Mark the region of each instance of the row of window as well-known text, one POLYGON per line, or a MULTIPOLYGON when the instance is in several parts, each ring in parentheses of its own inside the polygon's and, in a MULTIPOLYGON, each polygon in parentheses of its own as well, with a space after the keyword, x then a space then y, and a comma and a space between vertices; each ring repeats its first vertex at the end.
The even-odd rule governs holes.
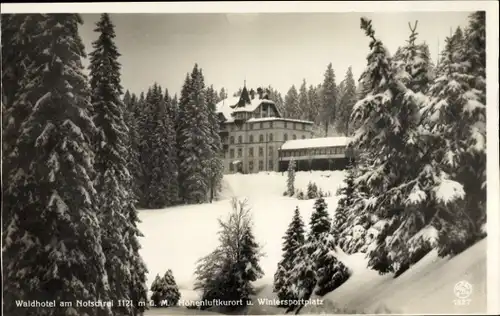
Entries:
POLYGON ((332 148, 328 148, 308 149, 310 150, 305 149, 290 151, 284 151, 283 154, 284 157, 295 157, 300 156, 317 155, 338 154, 343 154, 345 150, 345 148, 341 147, 334 147, 332 148))
MULTIPOLYGON (((273 157, 274 149, 272 146, 269 146, 268 149, 268 155, 269 157, 273 157)), ((258 153, 259 157, 263 157, 264 155, 264 147, 259 147, 258 149, 258 153)), ((238 148, 237 151, 237 157, 239 158, 243 157, 243 148, 238 148)), ((254 157, 254 148, 250 147, 248 151, 248 156, 250 157, 254 157)), ((234 158, 235 154, 235 150, 234 149, 230 149, 229 152, 229 158, 234 158)))
MULTIPOLYGON (((271 142, 274 141, 274 137, 272 133, 269 133, 267 139, 267 141, 271 142)), ((239 144, 243 143, 243 136, 241 135, 239 136, 238 137, 238 142, 239 144)), ((234 144, 235 142, 235 138, 234 136, 230 136, 230 144, 234 144)), ((261 134, 259 136, 259 142, 264 142, 264 136, 265 135, 261 134)), ((249 142, 252 143, 254 142, 254 135, 249 135, 249 142)), ((285 133, 283 136, 283 140, 286 141, 288 140, 288 134, 285 133)), ((293 141, 297 139, 297 137, 294 133, 292 136, 293 141)), ((302 139, 306 139, 305 135, 302 135, 302 139)))
MULTIPOLYGON (((306 130, 307 126, 307 124, 294 122, 294 123, 284 121, 284 128, 288 128, 289 124, 294 127, 292 128, 298 130, 301 127, 302 130, 306 130)), ((258 123, 248 123, 249 129, 251 130, 256 129, 257 124, 259 129, 263 129, 264 127, 264 122, 260 122, 258 123)), ((241 130, 243 129, 243 124, 230 124, 229 127, 230 131, 241 130)), ((271 128, 274 126, 273 121, 268 121, 266 127, 271 128)))
MULTIPOLYGON (((249 161, 248 164, 248 170, 249 172, 253 172, 254 170, 254 163, 253 161, 249 161)), ((258 166, 258 170, 260 171, 264 171, 264 162, 263 160, 259 160, 258 166)), ((273 170, 274 168, 274 162, 273 160, 269 160, 268 163, 267 170, 273 170)), ((235 170, 235 167, 233 163, 229 164, 229 168, 231 172, 235 170)))

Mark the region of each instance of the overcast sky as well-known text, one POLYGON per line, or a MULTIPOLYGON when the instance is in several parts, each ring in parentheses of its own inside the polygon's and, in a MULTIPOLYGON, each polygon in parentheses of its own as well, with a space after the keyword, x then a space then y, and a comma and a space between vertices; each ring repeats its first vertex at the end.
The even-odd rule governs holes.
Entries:
MULTIPOLYGON (((156 81, 173 93, 179 93, 186 73, 192 70, 194 64, 198 63, 203 70, 206 84, 213 84, 217 90, 224 86, 231 94, 243 85, 244 79, 250 87, 270 84, 284 95, 292 84, 300 86, 304 77, 308 85, 321 83, 328 63, 332 62, 338 82, 342 80, 348 67, 352 66, 356 80, 365 68, 369 40, 360 28, 360 16, 371 18, 376 34, 392 53, 407 40, 410 33, 408 22, 418 21, 418 41, 427 41, 434 62, 440 49, 444 47, 444 39, 454 27, 467 25, 468 12, 437 12, 351 13, 194 14, 111 14, 117 36, 116 43, 121 54, 120 61, 122 65, 122 83, 125 88, 137 93, 145 90, 156 81)), ((79 28, 88 53, 92 50, 91 43, 98 37, 93 28, 100 15, 82 14, 85 24, 79 28)))

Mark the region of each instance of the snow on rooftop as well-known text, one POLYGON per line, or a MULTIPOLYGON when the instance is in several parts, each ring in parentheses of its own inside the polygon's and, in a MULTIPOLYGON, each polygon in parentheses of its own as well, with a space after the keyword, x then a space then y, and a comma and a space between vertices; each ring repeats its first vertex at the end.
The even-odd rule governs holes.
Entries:
POLYGON ((234 105, 239 101, 240 97, 233 97, 231 98, 227 98, 223 100, 216 104, 216 110, 218 113, 222 113, 227 120, 232 120, 231 114, 232 114, 234 110, 230 107, 234 105))
POLYGON ((340 146, 347 146, 352 139, 348 137, 325 137, 323 138, 317 138, 305 139, 291 140, 286 142, 282 145, 281 149, 294 149, 315 148, 331 147, 340 146))
POLYGON ((273 100, 261 99, 256 98, 252 100, 250 104, 247 104, 243 107, 239 107, 231 108, 239 102, 240 97, 230 97, 232 98, 227 98, 223 100, 216 104, 216 111, 223 114, 227 121, 233 121, 232 114, 236 112, 252 112, 256 110, 259 105, 263 103, 267 103, 274 104, 273 100))
POLYGON ((248 122, 255 122, 274 121, 280 121, 295 122, 309 124, 314 124, 314 122, 303 120, 286 118, 274 117, 266 117, 264 118, 254 118, 248 119, 247 123, 248 122))

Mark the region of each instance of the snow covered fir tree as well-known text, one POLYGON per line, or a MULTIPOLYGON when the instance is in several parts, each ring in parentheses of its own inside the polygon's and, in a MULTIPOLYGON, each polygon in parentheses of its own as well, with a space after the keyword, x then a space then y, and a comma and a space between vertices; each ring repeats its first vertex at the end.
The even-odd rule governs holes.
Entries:
POLYGON ((155 307, 163 307, 176 306, 180 298, 180 293, 172 272, 169 268, 165 273, 163 277, 157 275, 154 280, 151 286, 151 293, 152 291, 151 300, 155 307))
MULTIPOLYGON (((250 303, 251 296, 256 293, 252 283, 263 276, 259 261, 263 255, 253 233, 252 217, 246 201, 240 201, 235 198, 231 201, 232 211, 225 221, 219 220, 220 229, 219 234, 220 245, 206 256, 200 259, 195 273, 197 281, 194 289, 200 290, 202 294, 201 300, 219 300, 223 302, 222 308, 228 311, 241 309, 250 303), (233 302, 242 302, 234 305, 233 302)), ((208 306, 201 306, 205 310, 208 306)))
POLYGON ((290 273, 293 267, 293 261, 297 254, 297 251, 304 245, 305 239, 305 234, 304 223, 300 215, 298 207, 296 207, 292 220, 283 238, 284 239, 282 251, 282 260, 278 263, 278 267, 274 277, 273 291, 277 293, 278 298, 281 300, 293 300, 297 298, 291 290, 290 277, 290 273))
MULTIPOLYGON (((464 308, 464 313, 485 313, 486 306, 487 186, 486 155, 486 113, 496 104, 487 104, 486 73, 486 11, 437 13, 455 18, 431 25, 439 44, 429 37, 427 11, 384 22, 404 33, 402 37, 390 36, 394 30, 380 27, 376 13, 344 25, 354 44, 346 42, 341 53, 327 45, 343 39, 331 31, 332 41, 317 40, 325 56, 315 58, 314 36, 308 33, 306 63, 298 58, 304 45, 299 33, 283 47, 301 47, 288 56, 277 42, 258 66, 234 52, 244 47, 249 57, 256 45, 240 46, 237 38, 220 46, 218 14, 210 15, 210 28, 196 15, 158 14, 128 32, 126 24, 144 21, 142 15, 97 14, 2 14, 1 19, 2 65, 2 248, 3 314, 25 316, 147 316, 163 312, 170 315, 200 313, 260 315, 265 314, 445 313, 452 308, 464 308), (473 288, 468 300, 445 301, 442 297, 473 288), (164 20, 170 24, 158 33, 152 31, 164 20), (269 75, 260 79, 254 71, 263 68, 269 75), (236 61, 222 65, 227 55, 236 61)), ((260 34, 258 42, 284 26, 285 17, 265 22, 270 31, 260 34)), ((333 27, 340 21, 333 15, 322 22, 333 27)))

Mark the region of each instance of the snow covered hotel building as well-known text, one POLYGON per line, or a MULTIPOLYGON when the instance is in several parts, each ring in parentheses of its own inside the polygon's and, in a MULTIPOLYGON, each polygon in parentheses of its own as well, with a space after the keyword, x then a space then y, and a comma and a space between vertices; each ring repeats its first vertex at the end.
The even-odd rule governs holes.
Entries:
POLYGON ((283 118, 275 103, 269 99, 269 93, 259 88, 255 92, 252 88, 249 92, 244 86, 240 97, 224 99, 216 105, 220 123, 220 134, 223 146, 224 173, 231 173, 239 172, 244 173, 256 173, 260 171, 278 171, 279 149, 287 140, 308 139, 312 138, 312 128, 313 122, 293 119, 283 118))
POLYGON ((296 164, 296 171, 323 170, 338 170, 345 169, 349 163, 350 159, 354 159, 354 155, 352 151, 348 149, 348 145, 351 139, 347 137, 327 137, 320 138, 293 140, 288 141, 283 144, 279 150, 279 166, 278 171, 282 172, 287 170, 290 160, 294 160, 296 164))

